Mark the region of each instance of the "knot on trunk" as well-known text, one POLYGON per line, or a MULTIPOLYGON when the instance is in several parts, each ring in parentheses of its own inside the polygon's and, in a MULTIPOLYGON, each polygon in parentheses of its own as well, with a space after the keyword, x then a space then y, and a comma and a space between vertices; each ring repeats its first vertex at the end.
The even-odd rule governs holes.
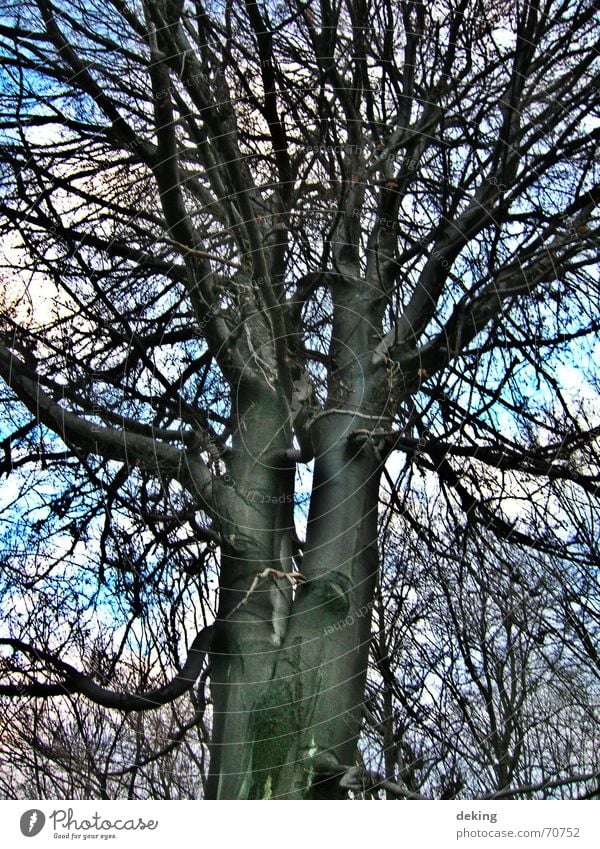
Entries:
POLYGON ((346 616, 350 608, 350 595, 352 588, 352 583, 349 577, 339 572, 330 572, 311 583, 311 590, 317 605, 322 606, 325 612, 337 618, 346 616))

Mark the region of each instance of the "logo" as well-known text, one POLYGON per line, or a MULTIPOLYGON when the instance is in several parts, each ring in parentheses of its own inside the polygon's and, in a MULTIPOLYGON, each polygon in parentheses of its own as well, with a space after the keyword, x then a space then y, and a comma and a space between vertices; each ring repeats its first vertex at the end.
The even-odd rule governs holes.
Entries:
POLYGON ((45 816, 41 810, 35 809, 31 809, 22 814, 20 821, 20 828, 23 835, 29 837, 33 837, 39 834, 45 825, 45 816))

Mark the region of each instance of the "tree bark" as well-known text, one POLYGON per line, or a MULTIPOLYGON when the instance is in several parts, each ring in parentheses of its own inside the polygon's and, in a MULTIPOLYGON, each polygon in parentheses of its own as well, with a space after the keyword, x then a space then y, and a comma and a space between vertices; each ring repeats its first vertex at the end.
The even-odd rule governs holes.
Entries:
MULTIPOLYGON (((223 576, 239 574, 239 590, 230 577, 223 592, 220 617, 223 627, 213 647, 212 688, 215 713, 208 798, 327 798, 341 794, 334 773, 353 763, 359 731, 370 635, 371 609, 377 577, 377 500, 381 459, 372 445, 353 442, 348 436, 361 424, 351 413, 325 416, 317 430, 318 449, 302 571, 307 583, 300 584, 292 607, 290 582, 266 578, 226 623, 222 621, 248 590, 248 581, 262 568, 274 567, 288 572, 289 564, 269 554, 269 546, 289 532, 291 517, 285 488, 277 498, 284 508, 261 504, 260 516, 273 523, 252 531, 256 547, 254 556, 241 563, 230 555, 223 559, 223 576)), ((271 486, 278 481, 272 473, 267 476, 271 486)), ((292 482, 288 477, 279 479, 279 485, 292 482)))
POLYGON ((347 438, 360 424, 350 413, 341 428, 333 416, 321 428, 320 452, 315 465, 315 477, 307 535, 307 546, 302 569, 308 581, 299 590, 285 644, 275 671, 272 697, 277 710, 278 724, 284 730, 281 763, 264 774, 265 793, 271 785, 273 798, 333 798, 346 795, 339 787, 339 778, 354 762, 361 721, 371 628, 371 613, 378 572, 377 513, 380 460, 371 444, 357 445, 347 438))
POLYGON ((228 483, 219 511, 221 535, 225 542, 221 562, 219 607, 211 656, 211 687, 213 702, 213 728, 210 769, 206 798, 249 798, 252 781, 252 720, 255 707, 272 676, 277 653, 282 643, 292 598, 292 582, 282 576, 292 572, 293 501, 294 467, 282 460, 291 443, 290 428, 286 406, 281 396, 270 389, 240 398, 236 414, 238 427, 233 439, 233 450, 224 481, 228 483))

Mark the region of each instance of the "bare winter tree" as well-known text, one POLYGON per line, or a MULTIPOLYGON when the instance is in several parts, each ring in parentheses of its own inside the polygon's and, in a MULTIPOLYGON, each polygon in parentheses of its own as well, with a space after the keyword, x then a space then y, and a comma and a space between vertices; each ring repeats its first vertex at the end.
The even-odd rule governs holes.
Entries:
MULTIPOLYGON (((553 690, 537 664, 547 632, 557 652, 572 636, 579 667, 597 664, 597 603, 588 599, 590 563, 597 565, 598 383, 594 373, 600 295, 595 278, 599 84, 594 1, 442 2, 217 2, 21 0, 9 3, 0 25, 3 60, 1 209, 6 281, 1 330, 6 539, 3 563, 3 695, 10 699, 84 698, 127 715, 175 702, 210 670, 212 721, 207 798, 331 798, 381 789, 391 796, 528 795, 553 785, 593 794, 600 768, 590 743, 573 761, 566 739, 551 754, 534 741, 545 699, 570 693, 567 681, 553 690), (133 657, 146 657, 147 675, 118 676, 133 657), (356 761, 363 726, 363 758, 382 753, 377 771, 356 761)), ((592 703, 572 707, 571 720, 587 728, 592 703)), ((544 670, 570 667, 548 650, 544 670)))
MULTIPOLYGON (((598 733, 599 663, 586 655, 585 646, 597 645, 599 600, 593 585, 598 565, 591 565, 585 550, 569 561, 522 547, 501 545, 488 533, 461 531, 461 548, 457 550, 449 527, 438 535, 429 530, 427 540, 393 531, 386 536, 395 557, 384 564, 374 620, 380 627, 374 639, 374 663, 368 679, 362 750, 370 755, 370 770, 402 784, 406 791, 429 798, 590 798, 599 794, 598 733), (566 585, 573 605, 567 608, 563 602, 566 585)), ((387 788, 388 794, 397 795, 398 788, 387 788)))
MULTIPOLYGON (((4 713, 0 752, 0 795, 6 799, 32 798, 47 799, 194 799, 202 795, 206 772, 207 736, 203 720, 207 701, 192 690, 189 696, 148 712, 109 711, 75 694, 58 699, 30 699, 24 704, 13 703, 4 713)), ((129 689, 138 682, 119 679, 111 681, 111 686, 129 689)))

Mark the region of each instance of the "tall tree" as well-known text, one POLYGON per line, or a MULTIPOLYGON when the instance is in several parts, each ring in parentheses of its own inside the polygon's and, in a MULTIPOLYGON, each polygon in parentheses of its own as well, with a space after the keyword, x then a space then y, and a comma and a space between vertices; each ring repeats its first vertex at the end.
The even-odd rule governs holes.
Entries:
MULTIPOLYGON (((577 563, 586 542, 550 520, 579 498, 583 527, 590 530, 599 474, 592 351, 597 339, 600 294, 594 280, 599 86, 593 1, 421 3, 359 0, 219 3, 119 0, 85 3, 20 0, 9 5, 0 25, 3 63, 1 200, 9 269, 1 327, 0 372, 6 384, 3 471, 15 481, 6 513, 15 524, 4 559, 6 696, 82 694, 107 707, 133 712, 172 701, 194 685, 209 653, 213 737, 206 795, 213 798, 316 798, 344 795, 356 777, 355 754, 363 716, 373 606, 381 596, 380 495, 389 506, 381 544, 392 521, 432 539, 442 514, 458 547, 484 549, 489 535, 513 547, 577 563), (73 653, 92 625, 114 623, 116 646, 109 673, 135 640, 176 675, 151 691, 129 694, 110 689, 110 674, 74 666, 73 653), (192 620, 198 635, 183 647, 181 635, 192 620), (218 579, 218 610, 208 607, 213 579, 218 579)), ((516 684, 501 716, 488 711, 490 744, 498 763, 491 790, 509 789, 517 730, 509 720, 523 694, 516 684)), ((485 633, 487 613, 474 621, 461 594, 446 598, 459 643, 447 651, 477 680, 472 634, 485 633)), ((507 640, 487 689, 505 694, 506 671, 523 664, 527 647, 511 643, 513 601, 501 593, 507 574, 497 575, 498 608, 507 640)), ((514 557, 505 555, 509 584, 515 577, 514 557)), ((388 659, 393 627, 377 655, 388 659)))

